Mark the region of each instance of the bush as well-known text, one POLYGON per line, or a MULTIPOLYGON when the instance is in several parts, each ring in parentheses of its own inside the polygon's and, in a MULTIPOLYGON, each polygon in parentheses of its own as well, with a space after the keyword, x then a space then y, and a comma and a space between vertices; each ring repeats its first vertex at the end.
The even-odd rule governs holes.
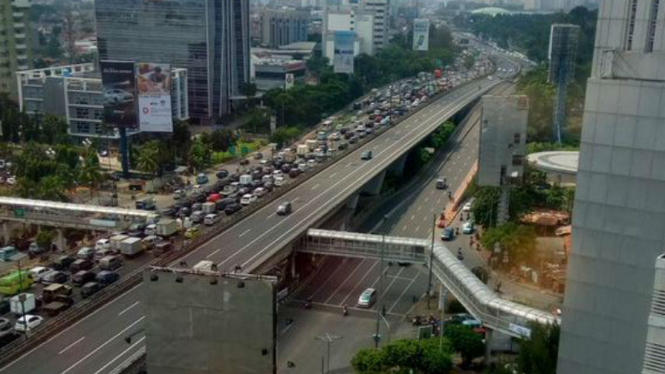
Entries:
POLYGON ((445 328, 445 336, 449 338, 455 351, 461 355, 463 361, 462 364, 463 367, 469 367, 473 359, 484 355, 485 347, 481 336, 468 327, 461 325, 451 325, 445 328))
POLYGON ((451 344, 444 338, 442 347, 439 338, 434 338, 423 340, 402 340, 394 341, 379 349, 362 349, 352 358, 351 363, 355 371, 360 374, 378 374, 390 372, 399 373, 415 372, 425 374, 435 374, 448 373, 452 368, 451 354, 452 350, 451 344))

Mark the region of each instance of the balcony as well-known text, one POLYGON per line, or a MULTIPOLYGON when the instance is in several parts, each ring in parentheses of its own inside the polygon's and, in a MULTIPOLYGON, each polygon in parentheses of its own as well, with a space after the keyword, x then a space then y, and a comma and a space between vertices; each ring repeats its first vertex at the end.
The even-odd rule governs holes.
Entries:
POLYGON ((24 13, 22 12, 13 12, 12 15, 14 18, 22 18, 24 17, 24 13))
POLYGON ((17 29, 21 29, 25 27, 25 24, 22 22, 18 22, 20 23, 14 23, 14 28, 17 29))
POLYGON ((16 49, 19 50, 25 50, 27 49, 27 45, 22 43, 20 44, 16 44, 16 49))

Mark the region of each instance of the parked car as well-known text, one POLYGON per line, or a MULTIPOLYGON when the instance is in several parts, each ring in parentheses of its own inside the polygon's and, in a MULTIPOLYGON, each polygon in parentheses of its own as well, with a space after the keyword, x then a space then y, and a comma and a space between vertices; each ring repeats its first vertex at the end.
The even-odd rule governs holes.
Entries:
POLYGON ((261 197, 265 196, 268 192, 264 187, 257 187, 253 192, 253 194, 257 196, 257 197, 261 197))
POLYGON ((94 262, 88 259, 78 259, 71 264, 69 269, 72 274, 82 270, 88 270, 92 269, 94 266, 94 262))
POLYGON ((30 243, 28 253, 29 251, 29 255, 34 256, 40 255, 46 253, 48 249, 41 246, 36 242, 34 241, 30 243))
POLYGON ((95 251, 93 259, 96 261, 98 261, 107 256, 113 255, 115 252, 114 250, 110 249, 103 249, 95 251))
POLYGON ((468 201, 470 202, 465 203, 462 209, 463 212, 470 212, 472 208, 472 201, 468 201))
POLYGON ((216 177, 219 179, 223 179, 229 176, 229 174, 228 170, 222 169, 221 169, 216 173, 216 177))
POLYGON ((371 307, 375 302, 377 297, 377 293, 375 289, 373 288, 369 288, 364 291, 363 292, 360 296, 357 303, 357 306, 363 308, 371 308, 371 307))
POLYGON ((22 332, 27 332, 32 330, 41 325, 44 319, 43 317, 36 315, 27 314, 17 319, 14 329, 17 331, 22 332))
POLYGON ((468 221, 463 224, 462 231, 465 234, 472 234, 475 230, 475 225, 472 221, 468 221))
POLYGON ((246 194, 242 196, 240 203, 243 205, 249 205, 257 200, 257 196, 253 194, 246 194))
POLYGON ((111 243, 110 239, 106 238, 102 238, 104 239, 99 239, 95 244, 95 248, 96 250, 101 249, 107 249, 111 247, 111 243))
POLYGON ((57 258, 53 263, 51 267, 55 270, 56 270, 60 271, 69 269, 69 267, 76 259, 70 256, 66 255, 62 255, 57 258))
POLYGON ((110 255, 112 256, 107 256, 101 259, 99 263, 99 265, 100 269, 105 270, 115 270, 119 268, 123 265, 123 262, 121 257, 117 255, 110 255))
POLYGON ((210 181, 209 180, 208 176, 203 173, 199 173, 196 178, 196 183, 200 185, 202 184, 206 184, 210 181))
POLYGON ((441 239, 445 241, 451 241, 454 239, 455 233, 452 227, 447 227, 445 228, 444 228, 441 235, 441 239))

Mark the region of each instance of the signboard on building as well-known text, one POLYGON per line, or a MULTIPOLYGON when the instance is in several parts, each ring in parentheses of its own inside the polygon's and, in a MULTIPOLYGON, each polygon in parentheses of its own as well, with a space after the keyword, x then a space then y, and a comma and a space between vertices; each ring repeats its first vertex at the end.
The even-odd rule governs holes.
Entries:
POLYGON ((336 73, 346 73, 350 74, 354 72, 354 53, 355 31, 335 31, 334 36, 334 53, 333 57, 334 71, 336 73))
POLYGON ((420 51, 427 51, 429 43, 429 33, 430 23, 429 19, 415 19, 413 25, 413 50, 420 51))
POLYGON ((136 101, 136 88, 134 72, 134 63, 123 61, 100 61, 102 82, 104 94, 104 122, 115 127, 138 128, 136 101))
POLYGON ((289 88, 293 87, 294 83, 294 74, 290 73, 286 73, 288 74, 285 74, 285 89, 289 89, 289 88))
POLYGON ((148 132, 172 132, 173 130, 171 99, 171 70, 169 64, 153 63, 136 63, 136 73, 138 92, 139 122, 141 131, 148 132))

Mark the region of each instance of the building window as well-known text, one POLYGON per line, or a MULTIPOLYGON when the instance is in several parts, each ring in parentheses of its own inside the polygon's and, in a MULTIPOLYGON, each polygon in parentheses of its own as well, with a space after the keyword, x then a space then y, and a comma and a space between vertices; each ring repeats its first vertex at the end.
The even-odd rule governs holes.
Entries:
POLYGON ((631 0, 630 3, 629 15, 628 20, 629 18, 628 28, 626 38, 626 50, 631 50, 632 48, 633 37, 634 32, 636 15, 637 7, 638 0, 631 0))
POLYGON ((657 23, 657 19, 659 7, 659 0, 652 0, 648 27, 648 31, 646 43, 646 47, 645 49, 647 53, 653 52, 657 23))
POLYGON ((514 144, 520 144, 521 138, 521 134, 519 133, 515 133, 514 136, 514 144))
POLYGON ((75 114, 76 118, 89 118, 89 112, 88 108, 76 108, 75 110, 75 114))
POLYGON ((84 134, 90 133, 90 124, 85 122, 80 122, 82 123, 77 123, 76 127, 77 133, 86 133, 84 134))
POLYGON ((521 166, 523 162, 523 156, 521 155, 513 155, 512 158, 512 165, 515 166, 521 166))

